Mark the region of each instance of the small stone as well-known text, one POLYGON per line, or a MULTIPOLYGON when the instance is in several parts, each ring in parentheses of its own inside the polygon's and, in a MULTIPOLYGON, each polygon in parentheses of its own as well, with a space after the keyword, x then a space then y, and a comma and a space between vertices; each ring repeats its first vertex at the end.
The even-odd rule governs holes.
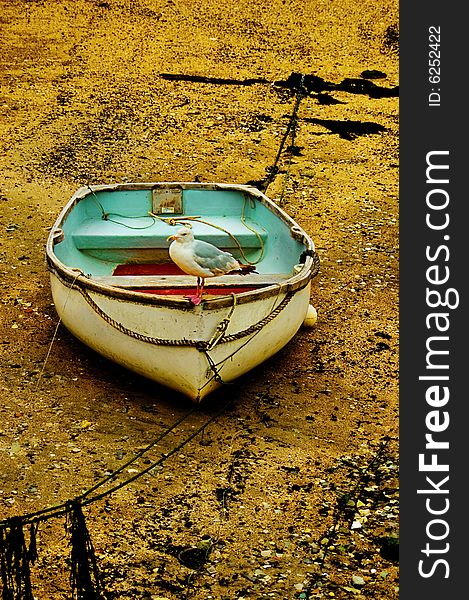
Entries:
POLYGON ((18 442, 14 442, 11 444, 10 451, 10 455, 14 455, 18 454, 21 450, 21 446, 18 442))
MULTIPOLYGON (((329 538, 325 537, 320 540, 321 545, 327 545, 329 542, 329 538)), ((353 526, 352 527, 353 529, 353 526)))
POLYGON ((367 584, 366 583, 365 581, 362 577, 355 575, 352 578, 352 582, 353 586, 358 587, 362 587, 367 584))
POLYGON ((266 550, 262 550, 260 553, 263 558, 267 558, 271 557, 272 553, 272 551, 268 549, 266 550))
POLYGON ((213 545, 213 541, 211 537, 207 535, 204 535, 197 545, 197 548, 203 551, 209 553, 213 545))
POLYGON ((380 574, 380 576, 382 579, 386 579, 388 577, 389 573, 387 571, 383 571, 380 574))

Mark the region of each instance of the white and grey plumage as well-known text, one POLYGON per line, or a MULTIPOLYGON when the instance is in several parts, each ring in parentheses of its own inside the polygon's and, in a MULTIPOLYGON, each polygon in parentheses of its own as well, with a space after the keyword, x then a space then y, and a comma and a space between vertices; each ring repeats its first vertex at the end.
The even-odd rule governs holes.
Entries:
POLYGON ((169 254, 174 263, 184 272, 197 277, 197 290, 195 295, 188 298, 195 304, 200 304, 205 278, 218 276, 234 272, 244 273, 253 271, 255 269, 250 265, 242 265, 228 252, 223 251, 210 243, 200 240, 195 239, 191 229, 187 227, 181 227, 175 234, 168 237, 168 241, 172 242, 169 248, 169 254))

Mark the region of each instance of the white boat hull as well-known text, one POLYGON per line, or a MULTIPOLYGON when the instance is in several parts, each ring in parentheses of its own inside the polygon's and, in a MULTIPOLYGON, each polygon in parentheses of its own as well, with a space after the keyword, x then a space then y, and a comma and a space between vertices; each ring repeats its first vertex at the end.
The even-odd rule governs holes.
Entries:
POLYGON ((56 272, 51 271, 51 289, 56 310, 62 322, 72 334, 101 355, 139 374, 173 389, 198 402, 225 382, 231 382, 272 356, 290 341, 302 324, 308 310, 310 298, 310 283, 292 293, 282 289, 273 289, 271 294, 263 294, 239 305, 207 309, 205 303, 191 308, 140 302, 137 295, 134 301, 65 282, 56 272), (218 328, 225 324, 226 328, 217 344, 214 338, 218 328), (197 342, 202 342, 200 349, 195 346, 197 342))
POLYGON ((311 280, 319 268, 313 241, 297 223, 258 189, 243 185, 189 182, 149 182, 88 186, 78 190, 63 208, 50 232, 46 247, 47 264, 50 272, 52 294, 58 316, 73 335, 97 352, 128 369, 177 391, 198 402, 224 383, 231 382, 269 358, 289 342, 308 317, 311 280), (217 276, 205 282, 203 301, 196 306, 186 297, 195 290, 195 276, 173 270, 168 248, 175 225, 192 227, 196 238, 233 253, 237 260, 255 267, 254 273, 217 276))

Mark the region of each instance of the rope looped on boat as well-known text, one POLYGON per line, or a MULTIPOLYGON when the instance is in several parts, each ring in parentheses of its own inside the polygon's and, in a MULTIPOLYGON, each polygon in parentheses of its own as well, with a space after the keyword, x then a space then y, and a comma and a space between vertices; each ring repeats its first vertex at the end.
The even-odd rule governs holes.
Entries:
POLYGON ((225 333, 235 306, 236 302, 233 303, 229 316, 222 320, 218 326, 212 339, 208 341, 201 340, 175 339, 164 339, 150 336, 131 330, 105 313, 82 286, 77 287, 86 301, 101 318, 110 325, 122 333, 140 341, 156 345, 171 346, 179 346, 194 347, 201 351, 212 349, 217 343, 225 343, 237 340, 247 336, 261 329, 282 312, 294 296, 294 292, 288 292, 278 306, 267 315, 264 319, 237 333, 225 336, 225 333))

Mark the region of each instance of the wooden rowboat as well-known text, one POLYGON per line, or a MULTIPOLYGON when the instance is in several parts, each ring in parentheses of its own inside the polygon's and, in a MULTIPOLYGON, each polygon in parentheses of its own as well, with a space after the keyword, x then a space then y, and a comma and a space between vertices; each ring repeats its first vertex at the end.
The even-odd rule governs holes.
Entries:
POLYGON ((290 341, 302 324, 310 307, 310 281, 319 268, 313 241, 288 215, 256 188, 244 185, 192 183, 128 183, 82 187, 75 192, 58 217, 47 240, 46 255, 55 307, 60 319, 73 335, 99 353, 125 367, 199 401, 225 382, 230 382, 266 360, 290 341), (214 277, 206 280, 202 303, 195 307, 185 296, 195 290, 196 278, 180 271, 169 258, 167 238, 181 225, 191 226, 195 237, 230 252, 242 263, 255 265, 255 273, 214 277))

